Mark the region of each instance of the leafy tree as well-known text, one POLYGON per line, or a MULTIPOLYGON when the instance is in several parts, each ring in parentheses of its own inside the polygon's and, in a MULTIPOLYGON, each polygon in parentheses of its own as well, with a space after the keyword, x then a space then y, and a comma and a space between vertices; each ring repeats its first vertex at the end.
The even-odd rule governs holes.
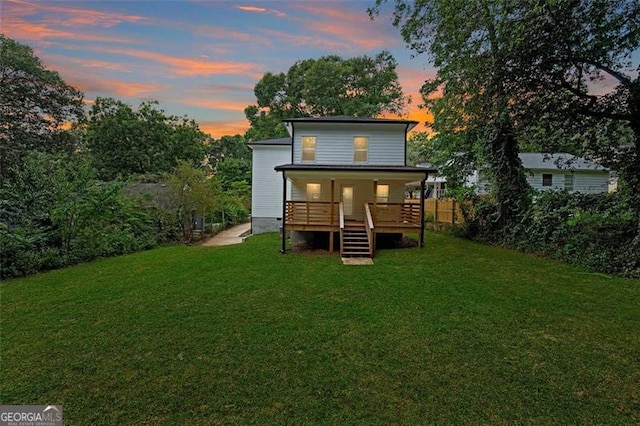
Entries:
POLYGON ((408 136, 407 143, 407 163, 410 165, 415 165, 429 161, 429 148, 430 142, 428 133, 424 132, 414 132, 408 136))
POLYGON ((195 122, 185 117, 168 116, 161 110, 157 108, 157 102, 144 102, 135 110, 123 102, 110 98, 97 98, 89 114, 89 118, 86 128, 86 143, 93 156, 101 177, 108 180, 140 174, 170 172, 177 164, 178 160, 184 160, 199 165, 204 159, 205 142, 209 137, 199 130, 195 122))
MULTIPOLYGON (((500 229, 506 228, 517 220, 528 208, 528 188, 519 157, 513 103, 521 94, 516 82, 521 73, 513 67, 521 57, 516 55, 521 41, 518 36, 526 22, 529 8, 524 3, 504 1, 428 0, 414 3, 402 0, 395 0, 394 25, 399 26, 404 39, 417 53, 428 53, 438 71, 435 79, 427 81, 421 90, 426 105, 434 114, 433 128, 437 133, 449 135, 446 139, 464 144, 454 149, 462 149, 469 164, 487 164, 497 209, 490 223, 500 229), (433 98, 432 94, 441 90, 442 96, 433 98)), ((379 0, 369 14, 374 15, 384 0, 379 0)), ((448 155, 453 158, 458 153, 449 149, 448 155)))
POLYGON ((228 191, 237 183, 241 183, 247 186, 250 193, 251 177, 251 161, 241 158, 230 157, 218 163, 216 170, 215 176, 224 191, 228 191))
POLYGON ((25 155, 31 151, 52 152, 71 151, 75 141, 62 129, 82 119, 82 94, 62 80, 57 72, 46 69, 32 49, 0 34, 0 180, 9 177, 12 170, 21 165, 25 155))
POLYGON ((333 55, 314 59, 308 59, 296 62, 286 73, 266 73, 254 88, 257 104, 248 106, 245 110, 245 115, 252 125, 245 137, 248 141, 286 136, 286 132, 280 121, 285 118, 336 115, 345 115, 367 117, 378 116, 384 112, 401 113, 407 101, 403 94, 396 71, 397 62, 389 52, 383 51, 374 57, 365 55, 348 59, 333 55))
POLYGON ((220 139, 212 141, 207 147, 207 157, 211 166, 216 169, 217 164, 229 158, 242 159, 251 160, 251 153, 242 135, 237 134, 232 136, 230 135, 222 136, 220 139))
POLYGON ((205 172, 201 169, 195 167, 190 163, 184 160, 179 160, 178 164, 174 171, 166 176, 166 182, 169 192, 170 204, 175 214, 176 221, 182 230, 183 240, 188 243, 192 241, 194 222, 198 214, 205 215, 207 211, 210 211, 217 206, 220 191, 214 179, 208 179, 205 172))

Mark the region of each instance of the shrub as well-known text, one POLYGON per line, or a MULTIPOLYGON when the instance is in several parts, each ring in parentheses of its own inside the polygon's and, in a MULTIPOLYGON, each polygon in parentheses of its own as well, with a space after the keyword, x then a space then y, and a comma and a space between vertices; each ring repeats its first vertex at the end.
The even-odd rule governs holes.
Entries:
POLYGON ((640 248, 634 242, 637 230, 637 223, 628 198, 625 193, 599 194, 571 194, 559 191, 548 191, 536 194, 528 211, 519 221, 504 229, 496 229, 491 226, 491 219, 496 211, 490 199, 475 199, 474 214, 470 221, 462 229, 467 237, 494 244, 504 245, 528 252, 544 255, 594 270, 634 277, 640 276, 640 248))

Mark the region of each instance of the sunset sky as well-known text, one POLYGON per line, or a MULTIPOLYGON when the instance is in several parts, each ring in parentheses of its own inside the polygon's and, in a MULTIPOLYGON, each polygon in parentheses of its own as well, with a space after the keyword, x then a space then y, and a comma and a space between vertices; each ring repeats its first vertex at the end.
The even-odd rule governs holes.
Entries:
POLYGON ((389 50, 399 63, 398 72, 405 94, 412 96, 413 102, 403 117, 425 122, 426 112, 416 109, 421 100, 418 91, 425 79, 434 75, 425 57, 411 58, 412 52, 406 47, 397 29, 393 28, 388 15, 371 22, 365 10, 374 0, 314 1, 223 1, 205 0, 183 1, 46 1, 0 0, 0 27, 3 34, 33 48, 47 68, 58 71, 65 81, 83 91, 88 105, 98 96, 114 97, 135 106, 142 100, 158 100, 166 113, 187 116, 196 120, 202 129, 217 138, 227 134, 243 133, 249 127, 242 110, 255 101, 253 87, 265 72, 286 72, 295 61, 335 54, 345 58, 365 54, 372 56, 384 49, 389 50))

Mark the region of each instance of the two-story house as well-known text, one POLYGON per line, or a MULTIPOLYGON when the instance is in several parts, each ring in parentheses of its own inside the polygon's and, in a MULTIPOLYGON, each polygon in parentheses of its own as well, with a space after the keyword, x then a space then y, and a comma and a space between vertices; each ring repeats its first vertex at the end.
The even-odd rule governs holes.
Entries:
POLYGON ((320 232, 327 238, 329 252, 338 245, 342 256, 373 256, 378 234, 399 234, 410 232, 419 234, 419 246, 424 242, 423 203, 405 203, 405 185, 411 182, 421 182, 421 194, 425 193, 425 180, 435 169, 406 166, 406 133, 416 125, 415 121, 332 116, 316 118, 295 118, 283 120, 291 138, 258 141, 249 145, 253 151, 252 203, 252 233, 282 230, 282 253, 286 248, 286 235, 291 234, 292 241, 302 241, 316 238, 320 232))

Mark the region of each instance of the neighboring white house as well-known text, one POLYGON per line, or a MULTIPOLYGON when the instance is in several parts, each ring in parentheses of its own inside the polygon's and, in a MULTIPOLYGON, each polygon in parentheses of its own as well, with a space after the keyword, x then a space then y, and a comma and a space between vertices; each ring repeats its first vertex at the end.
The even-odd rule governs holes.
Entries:
POLYGON ((532 188, 540 191, 553 189, 558 190, 565 190, 569 192, 594 193, 608 192, 608 187, 610 175, 609 170, 598 164, 566 153, 549 154, 539 153, 521 153, 520 158, 527 173, 527 181, 532 188))
MULTIPOLYGON (((542 153, 520 153, 519 156, 525 170, 527 182, 532 188, 539 191, 552 190, 565 190, 572 193, 576 192, 587 193, 603 193, 609 191, 610 177, 610 171, 599 164, 565 153, 548 154, 542 153)), ((489 193, 489 186, 488 181, 481 170, 475 170, 467 179, 467 185, 476 187, 480 194, 489 193)), ((431 193, 430 197, 442 197, 445 193, 443 184, 447 180, 441 176, 430 176, 427 185, 433 185, 436 190, 431 193)))
MULTIPOLYGON (((435 169, 406 166, 406 133, 418 123, 406 120, 362 118, 341 116, 314 118, 296 118, 284 120, 291 138, 252 142, 250 146, 253 152, 252 203, 252 230, 254 234, 282 229, 293 232, 295 238, 310 240, 322 233, 327 238, 330 252, 337 240, 342 255, 374 255, 376 234, 412 232, 419 233, 421 246, 423 241, 422 223, 424 212, 422 203, 405 203, 405 185, 410 182, 420 181, 424 193, 425 180, 435 169)), ((286 247, 283 239, 282 251, 286 247)))

